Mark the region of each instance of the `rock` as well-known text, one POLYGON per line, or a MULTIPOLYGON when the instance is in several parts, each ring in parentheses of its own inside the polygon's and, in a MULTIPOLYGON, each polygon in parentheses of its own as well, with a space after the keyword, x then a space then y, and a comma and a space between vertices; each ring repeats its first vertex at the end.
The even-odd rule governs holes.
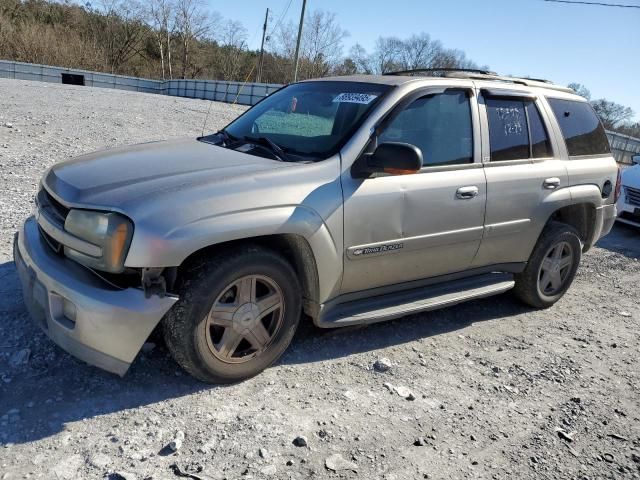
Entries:
POLYGON ((172 451, 177 452, 182 446, 183 442, 185 438, 185 434, 182 430, 178 430, 175 435, 173 440, 170 442, 168 446, 172 451))
POLYGON ((395 386, 387 382, 382 385, 391 392, 397 394, 403 398, 412 401, 416 399, 415 395, 407 387, 399 386, 395 386))
POLYGON ((396 393, 403 398, 407 399, 408 400, 415 400, 415 397, 411 391, 406 387, 405 387, 400 386, 396 387, 396 393))
POLYGON ((77 472, 83 464, 84 460, 82 456, 78 454, 74 454, 61 460, 52 468, 53 478, 68 480, 73 480, 78 479, 77 472))
POLYGON ((96 453, 89 458, 89 464, 99 469, 103 469, 108 466, 111 462, 111 458, 105 454, 101 453, 96 453))
POLYGON ((630 313, 626 311, 619 311, 618 314, 623 317, 630 317, 632 316, 631 313, 630 313))
POLYGON ((640 455, 635 453, 632 453, 631 457, 634 462, 636 463, 640 463, 640 455))
POLYGON ((557 428, 554 430, 556 430, 558 437, 568 442, 573 442, 573 437, 574 433, 568 433, 562 429, 561 428, 557 428))
POLYGON ((425 446, 427 443, 424 437, 417 437, 413 444, 415 446, 425 446))
POLYGON ((141 348, 141 350, 144 354, 148 354, 150 353, 155 349, 156 345, 155 343, 151 342, 145 342, 141 348))
POLYGON ((307 437, 303 436, 298 436, 292 441, 293 445, 297 446, 298 447, 304 447, 308 446, 308 441, 307 437))
POLYGON ((354 463, 350 462, 346 460, 339 454, 334 454, 326 458, 325 463, 325 467, 329 470, 336 472, 340 471, 347 470, 357 471, 358 466, 354 463))
POLYGON ((117 471, 108 476, 109 480, 136 480, 136 476, 132 473, 124 471, 117 471))
POLYGON ((268 465, 266 466, 260 470, 263 475, 275 475, 277 470, 275 465, 268 465))
POLYGON ((9 365, 14 368, 27 363, 29 359, 31 351, 27 348, 24 348, 15 352, 10 356, 9 361, 9 365))
POLYGON ((374 370, 378 372, 386 372, 391 369, 392 365, 391 361, 387 358, 381 358, 377 360, 376 361, 373 365, 374 370))
POLYGON ((9 122, 7 122, 3 125, 8 128, 13 128, 13 124, 9 122))
POLYGON ((269 454, 267 450, 263 448, 260 448, 258 453, 261 458, 266 459, 269 457, 269 454))

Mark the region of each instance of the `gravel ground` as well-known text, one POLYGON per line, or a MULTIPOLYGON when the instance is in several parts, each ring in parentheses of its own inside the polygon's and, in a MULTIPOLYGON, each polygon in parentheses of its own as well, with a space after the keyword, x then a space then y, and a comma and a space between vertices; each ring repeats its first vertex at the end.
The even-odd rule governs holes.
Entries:
MULTIPOLYGON (((365 328, 324 331, 305 324, 279 363, 255 378, 233 386, 219 387, 200 384, 181 372, 161 344, 142 352, 124 379, 80 363, 52 344, 29 320, 23 305, 11 252, 12 234, 31 209, 31 199, 43 170, 56 161, 102 147, 200 133, 208 102, 109 90, 0 79, 0 479, 26 478, 67 479, 111 478, 172 479, 185 472, 188 478, 443 478, 593 479, 598 478, 640 478, 639 325, 640 231, 619 226, 584 258, 576 282, 564 298, 549 310, 535 311, 518 304, 509 294, 365 328), (186 436, 176 454, 168 446, 180 430, 186 436), (385 372, 375 371, 374 363, 385 357, 391 367, 385 372)), ((217 129, 243 110, 239 107, 213 103, 208 127, 217 129)))

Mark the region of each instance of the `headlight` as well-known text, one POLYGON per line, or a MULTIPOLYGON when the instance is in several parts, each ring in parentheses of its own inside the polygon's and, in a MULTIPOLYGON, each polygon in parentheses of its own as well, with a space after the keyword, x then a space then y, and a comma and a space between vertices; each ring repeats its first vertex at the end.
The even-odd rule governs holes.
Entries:
POLYGON ((65 255, 89 267, 112 273, 120 273, 124 268, 124 261, 129 247, 133 232, 133 223, 128 219, 118 213, 71 209, 66 218, 64 228, 70 234, 78 238, 101 248, 103 254, 99 257, 91 256, 66 246, 64 249, 65 255))

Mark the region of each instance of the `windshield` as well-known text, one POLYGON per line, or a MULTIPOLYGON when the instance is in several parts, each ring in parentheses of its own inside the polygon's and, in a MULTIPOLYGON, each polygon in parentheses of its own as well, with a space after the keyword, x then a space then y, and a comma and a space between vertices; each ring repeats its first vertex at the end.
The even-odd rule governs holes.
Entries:
POLYGON ((263 137, 275 143, 285 152, 297 155, 319 158, 326 158, 333 154, 348 140, 389 87, 385 85, 352 82, 328 81, 295 83, 278 91, 263 100, 225 128, 224 132, 234 139, 256 138, 263 137))

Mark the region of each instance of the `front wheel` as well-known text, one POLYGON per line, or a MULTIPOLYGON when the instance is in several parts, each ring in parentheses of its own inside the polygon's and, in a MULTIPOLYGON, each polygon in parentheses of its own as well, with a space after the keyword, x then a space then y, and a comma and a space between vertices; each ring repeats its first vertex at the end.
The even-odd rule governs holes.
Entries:
POLYGON ((545 228, 533 251, 525 269, 522 273, 516 275, 514 291, 515 295, 526 304, 538 308, 546 308, 551 306, 561 298, 573 282, 581 257, 582 246, 578 232, 570 225, 554 222, 545 228))
POLYGON ((230 383, 250 377, 260 372, 278 359, 288 346, 295 332, 301 313, 301 290, 295 272, 286 260, 272 251, 256 247, 247 247, 222 253, 218 256, 193 262, 186 268, 179 285, 179 299, 164 320, 164 334, 167 345, 177 363, 196 378, 209 383, 230 383))

